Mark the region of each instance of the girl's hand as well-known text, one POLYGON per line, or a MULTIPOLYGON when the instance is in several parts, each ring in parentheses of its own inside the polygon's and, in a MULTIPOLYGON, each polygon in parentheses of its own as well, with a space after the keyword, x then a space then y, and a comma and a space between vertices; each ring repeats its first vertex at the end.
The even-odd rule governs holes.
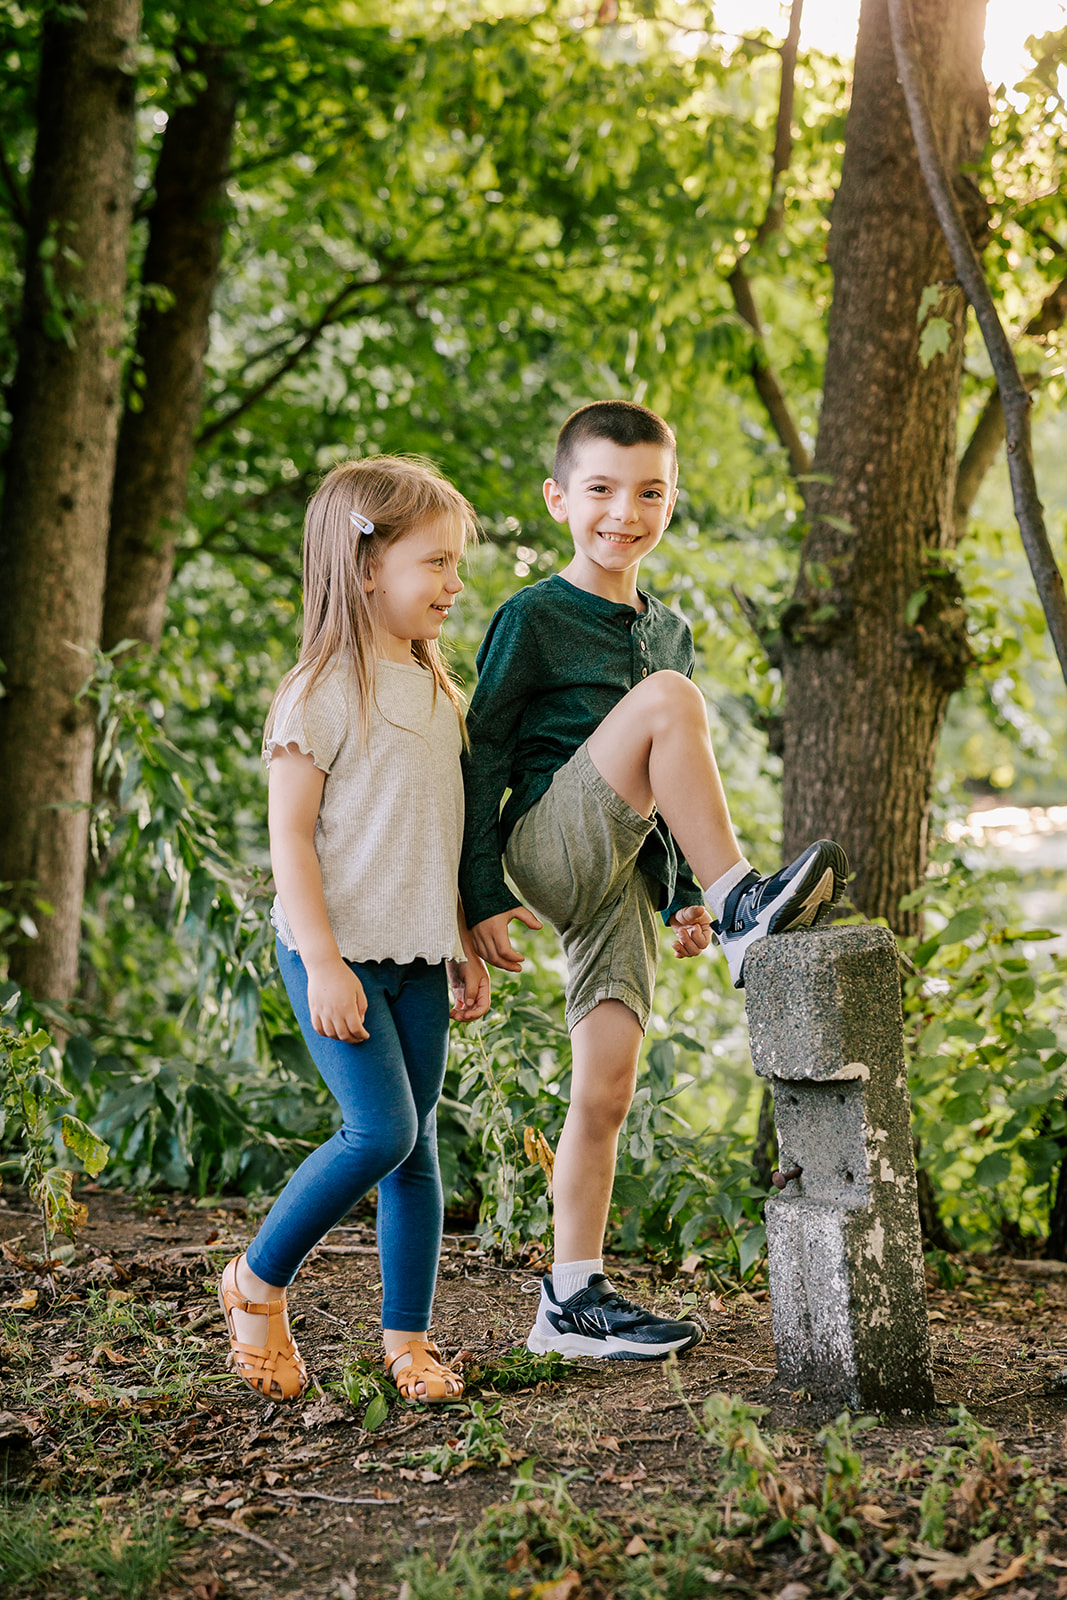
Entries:
POLYGON ((322 1036, 356 1044, 367 1039, 369 1035, 363 1024, 367 1006, 366 996, 358 977, 341 958, 308 967, 308 1002, 313 1029, 322 1036))
POLYGON ((684 906, 670 918, 670 925, 678 934, 673 946, 675 957, 685 958, 697 955, 707 948, 711 939, 711 921, 710 914, 704 905, 684 906))
POLYGON ((455 1021, 470 1022, 484 1015, 489 1010, 491 989, 490 976, 485 965, 477 955, 470 954, 465 962, 448 961, 446 965, 448 976, 456 1001, 449 1016, 455 1021))

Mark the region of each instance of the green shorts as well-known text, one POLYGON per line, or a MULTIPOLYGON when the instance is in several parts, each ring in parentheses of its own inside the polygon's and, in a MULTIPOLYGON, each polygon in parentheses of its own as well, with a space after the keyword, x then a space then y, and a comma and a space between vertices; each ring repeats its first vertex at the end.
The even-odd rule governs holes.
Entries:
POLYGON ((561 935, 568 966, 565 1009, 568 1030, 605 999, 619 999, 635 1013, 643 1030, 647 1027, 658 960, 660 921, 657 910, 658 885, 637 866, 638 854, 656 819, 643 817, 621 798, 597 771, 584 743, 555 775, 548 791, 523 814, 507 842, 504 858, 508 872, 525 901, 561 935))

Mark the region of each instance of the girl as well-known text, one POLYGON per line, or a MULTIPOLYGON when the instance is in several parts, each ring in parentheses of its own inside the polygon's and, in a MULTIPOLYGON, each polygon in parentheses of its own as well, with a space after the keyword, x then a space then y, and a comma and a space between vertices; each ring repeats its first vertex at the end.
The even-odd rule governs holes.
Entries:
POLYGON ((436 642, 461 585, 457 568, 475 517, 471 505, 428 462, 384 456, 335 467, 308 504, 304 552, 304 631, 299 662, 282 682, 268 716, 262 752, 268 767, 271 859, 277 894, 272 911, 281 973, 310 1052, 342 1111, 342 1126, 293 1175, 246 1254, 227 1263, 218 1293, 230 1336, 231 1364, 255 1390, 273 1399, 296 1399, 306 1387, 307 1373, 289 1329, 285 1292, 307 1253, 376 1184, 385 1367, 404 1398, 438 1401, 461 1395, 462 1379, 443 1365, 427 1333, 442 1234, 442 1195, 436 1148, 436 1110, 445 1068, 449 1017, 470 1022, 489 1009, 489 973, 470 947, 456 886, 463 817, 460 754, 464 736, 460 698, 436 642))

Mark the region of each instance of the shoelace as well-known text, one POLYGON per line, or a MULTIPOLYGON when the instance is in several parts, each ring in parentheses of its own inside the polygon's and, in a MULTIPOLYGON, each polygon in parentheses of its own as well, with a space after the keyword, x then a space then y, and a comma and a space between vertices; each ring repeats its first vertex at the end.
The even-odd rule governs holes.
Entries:
POLYGON ((613 1291, 598 1301, 598 1307, 631 1313, 640 1314, 641 1308, 628 1301, 616 1291, 613 1291))

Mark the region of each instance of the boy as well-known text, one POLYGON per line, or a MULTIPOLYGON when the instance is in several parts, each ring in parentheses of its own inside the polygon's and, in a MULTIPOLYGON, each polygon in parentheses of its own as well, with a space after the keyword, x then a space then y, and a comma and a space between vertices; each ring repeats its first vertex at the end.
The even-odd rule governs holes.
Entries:
POLYGON ((559 433, 553 476, 543 487, 550 515, 570 527, 575 555, 560 573, 517 592, 495 615, 478 655, 479 680, 469 711, 470 754, 466 764, 466 826, 459 884, 474 947, 483 960, 516 973, 523 959, 510 943, 509 921, 543 926, 506 885, 500 857, 524 899, 559 930, 567 958, 566 1018, 573 1046, 572 1090, 554 1167, 555 1264, 544 1282, 529 1349, 614 1359, 659 1359, 699 1342, 697 1324, 655 1317, 619 1297, 603 1273, 602 1253, 620 1131, 633 1097, 640 1046, 649 1015, 657 960, 657 911, 674 931, 677 957, 697 955, 716 932, 736 987, 742 987, 745 952, 756 937, 812 923, 844 887, 848 864, 838 845, 821 841, 771 879, 758 876, 738 850, 714 756, 702 694, 690 680, 695 652, 686 621, 636 586, 640 562, 661 540, 676 501, 677 464, 674 434, 654 412, 626 402, 598 402, 573 413, 559 433))

